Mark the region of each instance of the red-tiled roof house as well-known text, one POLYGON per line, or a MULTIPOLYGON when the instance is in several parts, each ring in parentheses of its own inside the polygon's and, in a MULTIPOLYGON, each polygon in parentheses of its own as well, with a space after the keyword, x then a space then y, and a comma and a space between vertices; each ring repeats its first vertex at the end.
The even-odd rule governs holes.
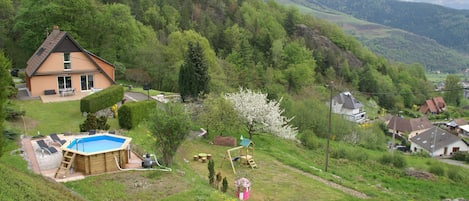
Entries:
POLYGON ((424 114, 430 113, 433 114, 438 114, 443 112, 446 108, 446 104, 443 98, 444 97, 434 97, 434 98, 427 100, 422 104, 419 111, 424 114))

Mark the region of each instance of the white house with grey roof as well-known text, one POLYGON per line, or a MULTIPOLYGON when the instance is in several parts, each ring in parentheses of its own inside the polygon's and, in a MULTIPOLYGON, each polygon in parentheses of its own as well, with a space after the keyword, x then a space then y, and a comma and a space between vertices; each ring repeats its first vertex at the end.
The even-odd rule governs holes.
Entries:
POLYGON ((432 128, 427 130, 411 138, 410 137, 411 146, 410 148, 412 152, 427 152, 431 157, 438 156, 446 156, 451 155, 455 152, 462 151, 469 151, 469 147, 468 143, 461 138, 446 131, 442 129, 437 127, 432 128))
POLYGON ((366 119, 366 113, 364 110, 364 105, 361 103, 356 99, 355 99, 351 93, 347 91, 348 92, 343 92, 339 94, 332 99, 332 112, 338 114, 342 115, 345 119, 358 123, 363 123, 366 119))

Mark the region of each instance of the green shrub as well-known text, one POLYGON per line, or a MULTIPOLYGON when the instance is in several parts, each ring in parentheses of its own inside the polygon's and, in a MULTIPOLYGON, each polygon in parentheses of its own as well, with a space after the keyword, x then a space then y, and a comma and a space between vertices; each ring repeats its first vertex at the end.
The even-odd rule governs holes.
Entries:
POLYGON ((458 168, 450 168, 447 173, 448 177, 449 178, 454 181, 457 182, 465 181, 464 180, 465 178, 463 174, 460 173, 460 169, 458 168))
POLYGON ((393 163, 394 167, 399 168, 403 168, 407 166, 406 160, 405 159, 402 155, 398 154, 393 156, 392 165, 393 163))
POLYGON ((331 151, 331 156, 332 158, 341 159, 347 159, 353 161, 364 161, 368 159, 368 155, 366 153, 354 150, 354 149, 339 148, 336 150, 331 151))
POLYGON ((469 153, 467 152, 457 152, 453 153, 453 154, 451 158, 454 160, 469 162, 469 153))
POLYGON ((20 134, 17 130, 9 129, 5 129, 4 128, 3 133, 4 138, 11 140, 13 140, 17 139, 17 138, 20 134))
POLYGON ((9 105, 7 105, 4 107, 5 115, 5 119, 9 121, 11 121, 18 120, 21 116, 25 115, 26 112, 24 110, 20 110, 9 105))
POLYGON ((439 176, 443 176, 445 174, 445 170, 444 167, 439 164, 435 163, 433 163, 429 168, 429 172, 431 173, 439 176))
POLYGON ((79 126, 81 132, 85 132, 94 129, 107 130, 111 127, 109 126, 111 125, 107 124, 107 117, 103 116, 102 116, 98 118, 96 116, 94 113, 90 113, 87 115, 87 119, 79 126))
POLYGON ((155 107, 155 101, 149 100, 145 100, 147 101, 133 102, 127 103, 121 106, 118 110, 118 119, 119 125, 121 128, 130 129, 134 128, 142 121, 146 118, 147 118, 150 110, 155 107))
POLYGON ((317 137, 312 131, 308 130, 308 131, 303 132, 300 137, 300 140, 305 147, 312 150, 315 149, 320 148, 320 144, 318 139, 317 137))
POLYGON ((398 154, 390 155, 392 154, 383 154, 379 160, 380 163, 384 165, 392 165, 397 168, 403 168, 407 166, 407 163, 405 159, 402 155, 398 154))
POLYGON ((122 86, 118 85, 112 85, 112 86, 90 95, 85 97, 80 100, 80 111, 83 112, 94 113, 100 110, 110 107, 115 104, 124 99, 124 89, 122 86))
POLYGON ((228 188, 228 183, 226 177, 224 177, 222 183, 221 191, 224 193, 226 193, 228 188))

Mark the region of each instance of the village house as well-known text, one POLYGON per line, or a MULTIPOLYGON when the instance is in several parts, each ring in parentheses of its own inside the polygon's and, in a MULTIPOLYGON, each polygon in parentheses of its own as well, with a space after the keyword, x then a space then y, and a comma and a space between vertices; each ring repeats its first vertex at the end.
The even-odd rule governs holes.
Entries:
POLYGON ((442 129, 437 127, 432 128, 425 131, 420 134, 410 138, 411 146, 410 148, 411 152, 425 152, 429 153, 431 157, 438 156, 447 156, 459 151, 469 151, 469 144, 461 138, 446 131, 442 129))
POLYGON ((350 121, 358 123, 362 123, 365 122, 366 118, 366 113, 364 110, 364 105, 354 98, 350 92, 343 92, 335 96, 332 100, 332 112, 338 114, 342 115, 344 118, 350 121))
POLYGON ((446 123, 447 128, 452 132, 456 134, 461 132, 461 127, 468 124, 468 122, 463 118, 459 118, 448 122, 449 123, 446 123))
POLYGON ((390 133, 395 133, 402 136, 407 135, 407 139, 409 139, 433 127, 433 125, 431 121, 430 121, 425 117, 406 119, 395 115, 391 117, 387 124, 387 127, 390 133))
POLYGON ((98 89, 103 89, 108 87, 115 83, 114 65, 84 49, 73 39, 71 35, 64 31, 60 31, 58 26, 54 26, 52 31, 47 37, 43 43, 29 59, 25 70, 26 76, 26 83, 29 95, 35 97, 43 95, 72 96, 76 93, 89 92, 98 89))
POLYGON ((445 111, 446 109, 446 104, 443 98, 444 97, 434 97, 434 98, 427 100, 422 104, 419 110, 422 114, 439 114, 445 111))

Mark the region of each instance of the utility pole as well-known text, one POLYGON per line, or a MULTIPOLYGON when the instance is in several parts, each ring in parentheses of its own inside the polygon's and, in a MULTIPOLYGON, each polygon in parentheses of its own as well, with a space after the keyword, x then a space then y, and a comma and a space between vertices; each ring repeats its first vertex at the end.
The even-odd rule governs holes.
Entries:
POLYGON ((331 125, 332 107, 332 95, 333 87, 333 83, 332 80, 329 86, 330 90, 329 108, 328 126, 328 131, 327 140, 326 151, 325 168, 325 172, 329 171, 328 170, 328 163, 329 147, 330 141, 331 129, 331 125))
POLYGON ((436 141, 437 129, 436 125, 433 133, 432 131, 433 137, 433 145, 431 146, 432 150, 432 157, 434 157, 434 153, 436 141))
POLYGON ((397 117, 395 114, 394 119, 394 125, 393 132, 392 141, 391 152, 392 157, 394 153, 395 142, 396 126, 397 117))

